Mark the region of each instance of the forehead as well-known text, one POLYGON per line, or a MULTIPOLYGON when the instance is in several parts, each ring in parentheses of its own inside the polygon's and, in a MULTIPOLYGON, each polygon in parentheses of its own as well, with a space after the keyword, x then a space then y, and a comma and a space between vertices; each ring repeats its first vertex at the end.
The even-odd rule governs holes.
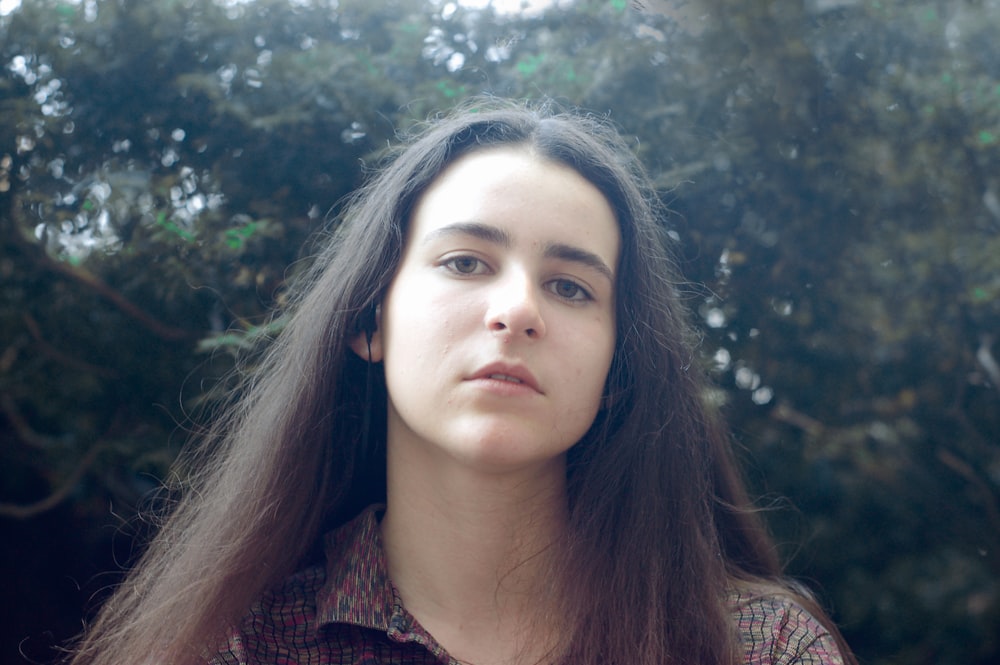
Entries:
POLYGON ((582 175, 567 165, 538 155, 527 146, 515 145, 485 148, 462 156, 446 168, 430 185, 418 200, 411 217, 408 240, 416 239, 438 227, 457 222, 477 222, 502 225, 529 223, 533 232, 570 235, 582 242, 593 241, 605 244, 605 253, 617 258, 619 239, 618 218, 605 196, 582 175))
MULTIPOLYGON (((598 196, 605 198, 586 178, 573 168, 559 161, 540 155, 529 145, 513 144, 480 148, 459 157, 445 168, 429 185, 421 197, 426 198, 433 190, 455 185, 463 187, 476 184, 475 190, 467 192, 472 196, 481 196, 485 188, 502 186, 506 181, 528 176, 544 176, 539 185, 553 185, 559 180, 575 182, 593 189, 598 196)), ((553 190, 552 195, 559 193, 553 190)))

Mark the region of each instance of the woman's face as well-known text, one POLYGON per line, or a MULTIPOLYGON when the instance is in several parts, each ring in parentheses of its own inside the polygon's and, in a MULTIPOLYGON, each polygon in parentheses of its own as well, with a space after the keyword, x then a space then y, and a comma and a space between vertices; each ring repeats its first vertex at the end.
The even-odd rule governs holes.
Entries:
POLYGON ((383 359, 388 393, 388 446, 409 446, 450 463, 490 472, 522 470, 563 461, 565 452, 583 436, 596 417, 615 345, 615 278, 620 242, 617 220, 604 196, 572 168, 535 157, 524 147, 489 148, 460 158, 429 187, 414 210, 401 263, 382 305, 379 327, 372 346, 374 360, 383 359))

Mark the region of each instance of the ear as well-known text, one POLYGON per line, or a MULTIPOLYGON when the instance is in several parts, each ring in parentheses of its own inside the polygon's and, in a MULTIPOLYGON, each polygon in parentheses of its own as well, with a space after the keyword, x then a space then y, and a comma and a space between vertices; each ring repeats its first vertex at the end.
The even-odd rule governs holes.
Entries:
POLYGON ((383 359, 383 352, 381 336, 381 306, 376 306, 374 320, 372 323, 373 328, 370 332, 366 331, 359 332, 348 340, 348 343, 353 352, 366 362, 381 362, 383 359), (370 334, 370 344, 368 337, 370 334))
POLYGON ((373 362, 381 362, 383 358, 383 354, 380 331, 376 330, 372 334, 370 345, 370 359, 369 356, 369 346, 364 332, 357 334, 348 341, 350 348, 363 360, 373 362))

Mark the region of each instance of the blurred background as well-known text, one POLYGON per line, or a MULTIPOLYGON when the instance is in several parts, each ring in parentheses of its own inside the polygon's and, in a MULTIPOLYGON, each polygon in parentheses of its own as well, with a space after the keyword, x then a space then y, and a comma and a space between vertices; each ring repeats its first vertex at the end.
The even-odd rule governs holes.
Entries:
POLYGON ((1000 40, 998 0, 647 0, 562 0, 537 3, 422 0, 0 0, 0 617, 0 663, 48 662, 94 610, 149 533, 151 497, 214 400, 236 354, 267 334, 267 311, 283 302, 287 281, 307 265, 333 208, 402 129, 477 93, 556 100, 613 119, 649 168, 673 214, 667 221, 689 286, 687 303, 703 334, 700 355, 719 385, 712 396, 732 424, 751 484, 788 559, 788 570, 816 589, 865 664, 1000 663, 1000 40))

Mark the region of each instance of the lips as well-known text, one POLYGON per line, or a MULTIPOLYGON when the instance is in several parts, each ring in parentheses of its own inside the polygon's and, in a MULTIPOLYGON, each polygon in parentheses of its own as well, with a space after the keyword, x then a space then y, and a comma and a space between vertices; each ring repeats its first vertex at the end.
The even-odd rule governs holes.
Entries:
POLYGON ((522 380, 512 376, 501 374, 491 374, 488 378, 493 379, 507 381, 520 384, 524 382, 522 380))
POLYGON ((537 381, 531 372, 523 366, 504 363, 494 363, 479 369, 468 380, 488 380, 501 381, 517 385, 523 385, 530 388, 536 392, 542 393, 537 381))

